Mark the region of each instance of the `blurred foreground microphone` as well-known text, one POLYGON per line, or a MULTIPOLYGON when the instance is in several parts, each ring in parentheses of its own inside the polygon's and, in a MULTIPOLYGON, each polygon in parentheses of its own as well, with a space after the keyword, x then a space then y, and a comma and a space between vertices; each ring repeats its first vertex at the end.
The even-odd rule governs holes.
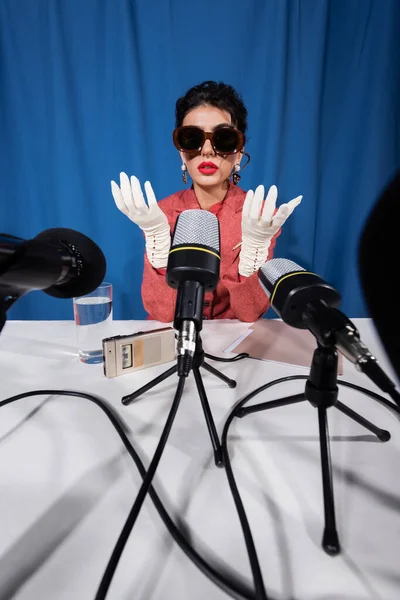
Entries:
POLYGON ((204 293, 215 290, 219 280, 220 262, 220 243, 219 222, 215 215, 208 211, 197 209, 183 211, 178 217, 174 230, 172 243, 168 259, 166 279, 168 285, 177 290, 177 296, 174 320, 174 327, 178 332, 177 353, 178 375, 187 376, 190 371, 196 347, 197 334, 202 328, 203 315, 204 293))
POLYGON ((365 300, 370 314, 391 363, 400 382, 400 333, 398 280, 399 276, 400 251, 399 240, 400 212, 400 170, 383 192, 368 217, 365 224, 360 238, 358 260, 360 280, 365 300))
POLYGON ((0 233, 0 296, 17 298, 32 290, 42 290, 49 295, 60 298, 70 298, 84 295, 96 289, 103 279, 106 271, 106 261, 103 253, 94 241, 86 236, 74 230, 62 228, 55 228, 44 231, 31 240, 26 240, 0 233))
POLYGON ((344 314, 337 309, 341 299, 340 294, 319 276, 306 270, 290 260, 277 258, 266 262, 259 271, 259 281, 266 294, 270 299, 271 305, 284 322, 296 328, 309 330, 322 346, 336 346, 339 351, 361 371, 365 374, 382 390, 388 394, 399 404, 399 396, 395 389, 395 385, 380 367, 376 359, 361 341, 357 328, 344 314))

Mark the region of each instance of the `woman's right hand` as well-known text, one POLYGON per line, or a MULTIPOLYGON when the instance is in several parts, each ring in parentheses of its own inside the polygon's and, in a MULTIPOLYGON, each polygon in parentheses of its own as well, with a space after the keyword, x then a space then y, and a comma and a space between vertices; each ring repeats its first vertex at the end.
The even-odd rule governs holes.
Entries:
POLYGON ((120 187, 115 181, 111 181, 111 188, 113 197, 116 204, 117 208, 144 231, 153 229, 153 228, 168 224, 167 218, 158 206, 156 198, 150 182, 146 181, 144 185, 148 204, 146 204, 139 179, 134 176, 129 177, 123 171, 120 175, 120 187))
POLYGON ((159 207, 150 182, 146 181, 144 185, 148 204, 146 203, 139 180, 134 176, 128 177, 123 171, 120 175, 120 186, 115 182, 111 180, 111 189, 114 200, 118 209, 142 229, 145 235, 146 243, 146 253, 149 260, 154 268, 165 268, 167 264, 171 240, 170 227, 166 216, 159 207))

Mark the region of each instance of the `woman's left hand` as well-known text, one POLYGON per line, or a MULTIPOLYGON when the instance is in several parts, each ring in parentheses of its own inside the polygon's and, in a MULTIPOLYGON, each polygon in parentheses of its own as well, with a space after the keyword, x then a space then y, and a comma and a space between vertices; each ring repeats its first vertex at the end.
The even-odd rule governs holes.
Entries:
POLYGON ((276 186, 271 186, 264 202, 264 185, 259 185, 255 191, 248 190, 243 207, 242 216, 242 245, 239 260, 239 274, 245 276, 249 276, 258 270, 268 258, 269 247, 272 239, 302 200, 302 196, 298 196, 289 202, 282 204, 276 211, 276 204, 278 192, 276 186))

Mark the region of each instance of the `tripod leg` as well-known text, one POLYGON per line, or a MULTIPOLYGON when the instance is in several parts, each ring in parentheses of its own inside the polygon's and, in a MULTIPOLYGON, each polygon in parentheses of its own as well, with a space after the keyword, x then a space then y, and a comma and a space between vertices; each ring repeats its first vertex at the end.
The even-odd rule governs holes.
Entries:
POLYGON ((198 367, 194 367, 193 372, 195 380, 202 406, 214 453, 214 459, 217 467, 223 467, 223 463, 222 450, 210 407, 208 401, 203 383, 200 372, 198 367))
POLYGON ((219 371, 207 363, 203 362, 202 367, 206 370, 226 383, 227 383, 230 388, 234 388, 237 384, 235 380, 230 379, 223 374, 219 371))
POLYGON ((323 492, 325 521, 325 525, 322 542, 322 546, 326 553, 330 555, 335 555, 340 553, 340 545, 336 528, 332 474, 331 461, 329 443, 329 435, 326 408, 322 406, 318 406, 318 417, 319 427, 320 447, 322 474, 323 492))
POLYGON ((391 436, 389 431, 379 428, 369 421, 345 405, 338 401, 337 400, 335 407, 344 414, 352 419, 370 431, 378 437, 380 441, 385 442, 390 440, 391 436))
POLYGON ((157 377, 134 392, 130 394, 124 396, 121 401, 123 405, 127 405, 131 403, 135 399, 141 395, 141 394, 146 392, 172 375, 177 372, 177 365, 175 365, 169 369, 165 372, 157 377))
POLYGON ((269 409, 293 404, 305 401, 306 399, 304 393, 299 394, 276 400, 264 402, 259 404, 247 407, 241 408, 236 412, 236 416, 241 418, 251 413, 258 412, 269 409))

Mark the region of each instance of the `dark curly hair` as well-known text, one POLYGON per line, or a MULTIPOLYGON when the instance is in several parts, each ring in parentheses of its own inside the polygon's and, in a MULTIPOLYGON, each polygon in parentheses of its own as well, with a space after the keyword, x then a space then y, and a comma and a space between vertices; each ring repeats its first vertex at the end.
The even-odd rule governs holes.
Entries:
POLYGON ((221 82, 211 81, 206 81, 189 89, 186 94, 177 100, 175 113, 176 119, 176 127, 180 127, 186 115, 192 110, 201 105, 212 106, 228 112, 232 118, 232 122, 239 131, 245 133, 247 128, 247 110, 240 96, 232 86, 221 82))

